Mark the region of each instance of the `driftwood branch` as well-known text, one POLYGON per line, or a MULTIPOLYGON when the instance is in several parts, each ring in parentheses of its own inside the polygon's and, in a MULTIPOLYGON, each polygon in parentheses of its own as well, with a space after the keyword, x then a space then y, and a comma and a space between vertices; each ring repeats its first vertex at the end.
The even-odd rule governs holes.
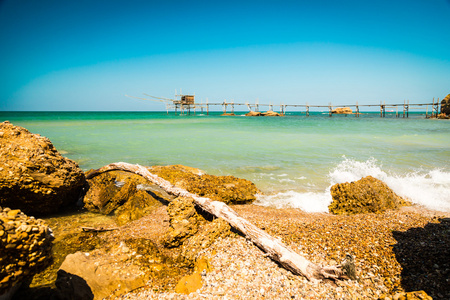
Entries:
POLYGON ((109 231, 118 230, 118 228, 106 228, 100 227, 96 228, 92 227, 81 227, 82 231, 87 232, 102 232, 109 231))
POLYGON ((321 267, 311 262, 304 257, 294 252, 281 242, 268 234, 237 214, 237 213, 224 203, 217 201, 212 201, 208 198, 202 197, 175 186, 169 182, 152 173, 145 167, 122 162, 118 162, 103 167, 88 174, 87 179, 91 178, 101 173, 113 170, 121 170, 135 173, 142 176, 151 182, 159 186, 168 193, 177 196, 188 197, 193 199, 195 204, 215 216, 223 219, 228 222, 231 226, 238 230, 259 247, 265 251, 270 258, 280 263, 281 265, 295 274, 302 275, 311 281, 316 281, 324 279, 331 279, 335 280, 342 279, 349 279, 342 266, 333 266, 321 267))

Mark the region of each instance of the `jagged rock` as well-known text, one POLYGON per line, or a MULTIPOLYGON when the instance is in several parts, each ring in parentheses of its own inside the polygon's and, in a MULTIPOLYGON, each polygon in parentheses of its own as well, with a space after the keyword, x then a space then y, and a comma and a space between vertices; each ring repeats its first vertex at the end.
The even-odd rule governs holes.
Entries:
POLYGON ((115 210, 116 220, 119 226, 148 214, 152 210, 163 204, 154 197, 160 198, 168 202, 171 198, 163 192, 159 192, 157 187, 152 189, 148 184, 150 183, 139 175, 121 171, 111 171, 99 175, 93 178, 88 180, 89 188, 84 198, 84 204, 87 209, 94 212, 98 212, 104 214, 109 214, 115 210), (150 187, 152 195, 141 189, 138 189, 138 186, 150 187))
POLYGON ((441 114, 444 114, 448 116, 450 115, 450 94, 448 94, 441 102, 441 114))
MULTIPOLYGON (((110 203, 114 197, 120 189, 115 183, 116 182, 115 177, 111 173, 113 172, 107 172, 88 180, 88 190, 83 200, 84 204, 84 207, 90 211, 97 212, 102 212, 106 211, 106 206, 109 205, 110 207, 114 206, 110 203)), ((108 209, 108 213, 112 211, 108 209)))
POLYGON ((256 194, 261 193, 252 182, 245 179, 237 178, 233 176, 227 176, 201 175, 184 166, 177 165, 173 166, 157 166, 149 168, 149 171, 167 180, 176 186, 185 189, 202 197, 207 197, 213 200, 225 202, 227 204, 239 204, 250 203, 256 200, 256 194))
POLYGON ((51 253, 53 236, 51 231, 42 220, 27 216, 19 210, 12 210, 8 208, 0 208, 0 296, 8 294, 11 289, 15 289, 24 281, 32 278, 34 274, 38 272, 50 264, 52 257, 51 253))
POLYGON ((334 214, 348 214, 346 215, 361 213, 381 213, 388 209, 395 209, 402 205, 408 204, 404 199, 397 195, 383 182, 371 176, 367 176, 357 181, 348 183, 336 184, 332 186, 330 191, 333 199, 333 201, 328 208, 334 214))
POLYGON ((9 121, 0 122, 0 205, 21 210, 29 215, 42 215, 56 212, 62 207, 76 203, 85 184, 85 177, 83 172, 75 162, 60 155, 48 138, 30 132, 24 128, 12 125, 9 121))
POLYGON ((181 246, 181 254, 182 262, 188 266, 191 267, 198 253, 204 249, 208 248, 211 245, 219 238, 225 237, 231 234, 231 228, 228 222, 227 222, 222 219, 217 218, 200 226, 196 234, 189 238, 185 240, 181 246))
POLYGON ((334 114, 352 114, 352 109, 348 107, 341 107, 339 108, 333 109, 332 112, 334 114))
POLYGON ((246 112, 245 116, 260 116, 262 115, 261 112, 251 111, 247 113, 246 112))
MULTIPOLYGON (((130 222, 138 219, 148 214, 155 209, 163 205, 162 203, 157 200, 144 190, 138 190, 134 193, 133 193, 123 205, 116 209, 115 213, 116 217, 116 223, 119 225, 123 225, 130 222)), ((135 184, 129 189, 136 189, 135 184)))
POLYGON ((282 116, 281 114, 273 111, 268 111, 260 114, 263 116, 282 116))
POLYGON ((167 210, 170 220, 170 228, 163 239, 164 246, 170 248, 179 246, 188 238, 197 233, 200 223, 204 223, 205 219, 197 212, 192 199, 180 197, 173 200, 168 206, 167 210))

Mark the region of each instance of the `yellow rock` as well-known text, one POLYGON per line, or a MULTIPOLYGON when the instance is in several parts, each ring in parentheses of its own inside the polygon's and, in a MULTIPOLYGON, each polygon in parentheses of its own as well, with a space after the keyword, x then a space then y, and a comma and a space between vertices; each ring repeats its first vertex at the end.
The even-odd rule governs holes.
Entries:
POLYGON ((196 291, 202 287, 203 283, 202 284, 202 279, 200 273, 196 272, 194 272, 194 273, 188 276, 184 276, 178 283, 175 288, 175 293, 189 294, 196 291))
POLYGON ((201 273, 204 269, 207 272, 211 271, 212 268, 209 262, 206 258, 200 258, 196 261, 195 268, 195 272, 201 273))
POLYGON ((175 288, 175 292, 185 294, 189 294, 196 291, 201 288, 203 284, 201 274, 203 271, 208 272, 212 270, 212 268, 209 262, 206 258, 198 258, 195 264, 194 271, 192 275, 185 276, 180 280, 175 288))
POLYGON ((14 209, 16 210, 11 210, 7 212, 7 215, 10 217, 15 217, 19 212, 20 214, 20 210, 18 209, 14 209))

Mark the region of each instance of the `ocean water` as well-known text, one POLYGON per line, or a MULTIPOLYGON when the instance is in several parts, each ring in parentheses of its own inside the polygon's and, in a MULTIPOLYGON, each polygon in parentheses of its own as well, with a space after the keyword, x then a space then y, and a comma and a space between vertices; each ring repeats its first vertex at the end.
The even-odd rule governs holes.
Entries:
POLYGON ((428 208, 450 212, 450 122, 446 120, 425 119, 424 114, 412 113, 409 118, 396 118, 392 115, 381 119, 378 113, 367 113, 359 117, 340 115, 329 117, 327 113, 316 112, 307 117, 303 114, 293 112, 284 117, 267 117, 221 116, 217 113, 178 116, 173 113, 157 112, 0 112, 0 121, 8 120, 33 132, 48 137, 63 155, 76 161, 83 170, 98 168, 110 163, 119 161, 150 166, 155 165, 181 164, 199 168, 213 175, 233 175, 251 180, 266 194, 258 198, 257 204, 278 207, 296 207, 309 212, 328 211, 327 207, 331 202, 330 187, 336 183, 357 180, 367 175, 371 175, 386 182, 396 193, 428 208))

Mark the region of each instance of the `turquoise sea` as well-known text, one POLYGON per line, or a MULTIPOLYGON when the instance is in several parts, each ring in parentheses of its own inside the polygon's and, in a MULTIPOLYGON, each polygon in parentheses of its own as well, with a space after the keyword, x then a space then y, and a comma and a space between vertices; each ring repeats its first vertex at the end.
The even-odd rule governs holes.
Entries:
POLYGON ((181 116, 164 112, 0 112, 0 121, 8 120, 33 132, 48 137, 63 155, 76 161, 83 170, 100 167, 109 163, 121 161, 149 166, 158 165, 181 164, 199 168, 213 175, 233 175, 251 180, 266 194, 257 200, 262 205, 298 207, 306 211, 326 211, 331 199, 329 188, 336 183, 356 180, 367 175, 371 175, 384 181, 397 193, 429 208, 450 212, 450 120, 425 119, 425 114, 412 113, 409 118, 396 118, 393 114, 381 119, 378 113, 366 113, 357 118, 353 115, 334 115, 330 118, 327 113, 315 112, 308 117, 298 112, 289 113, 284 117, 246 117, 237 112, 237 116, 221 116, 217 111, 208 115, 201 114, 181 116))

